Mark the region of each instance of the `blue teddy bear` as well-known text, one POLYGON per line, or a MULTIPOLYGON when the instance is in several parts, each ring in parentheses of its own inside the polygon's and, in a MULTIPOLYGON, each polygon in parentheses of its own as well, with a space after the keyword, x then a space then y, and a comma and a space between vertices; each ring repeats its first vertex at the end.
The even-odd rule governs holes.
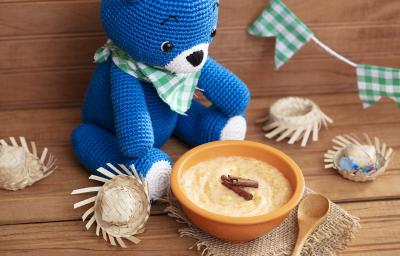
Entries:
POLYGON ((110 40, 105 46, 97 51, 95 58, 97 64, 88 88, 83 107, 83 123, 72 133, 72 141, 74 150, 81 163, 93 173, 99 175, 96 170, 108 163, 130 165, 134 164, 136 168, 149 182, 150 194, 153 200, 161 197, 168 183, 169 174, 171 170, 171 159, 160 148, 173 135, 192 146, 218 140, 241 140, 245 138, 246 124, 244 114, 250 99, 250 94, 245 84, 237 77, 208 56, 208 49, 216 33, 219 4, 218 0, 102 0, 101 5, 102 24, 110 40), (200 90, 213 105, 207 107, 192 98, 196 89, 200 90))

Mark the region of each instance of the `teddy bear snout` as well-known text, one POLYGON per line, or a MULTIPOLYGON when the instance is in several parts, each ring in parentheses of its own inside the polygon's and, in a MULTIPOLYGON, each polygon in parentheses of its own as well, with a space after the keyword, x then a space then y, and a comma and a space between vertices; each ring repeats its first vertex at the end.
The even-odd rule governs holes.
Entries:
POLYGON ((165 69, 171 72, 176 73, 191 73, 198 72, 204 65, 208 56, 208 52, 209 44, 207 43, 203 43, 194 46, 189 49, 185 50, 181 52, 171 61, 165 66, 165 69))
POLYGON ((195 67, 199 66, 203 61, 204 55, 204 53, 201 49, 200 51, 196 51, 191 54, 190 55, 186 57, 187 61, 195 67))

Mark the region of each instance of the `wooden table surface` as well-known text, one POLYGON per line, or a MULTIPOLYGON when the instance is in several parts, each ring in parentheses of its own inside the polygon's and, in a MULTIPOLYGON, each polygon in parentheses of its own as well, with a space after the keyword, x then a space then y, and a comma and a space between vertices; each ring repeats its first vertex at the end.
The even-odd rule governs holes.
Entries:
MULTIPOLYGON (((187 249, 195 242, 190 239, 179 237, 177 231, 180 225, 162 213, 163 206, 159 204, 155 205, 145 234, 141 235, 142 243, 124 250, 114 248, 95 236, 94 230, 86 231, 80 217, 84 209, 74 210, 71 205, 84 197, 69 195, 73 189, 89 186, 88 174, 79 164, 72 153, 69 138, 72 129, 80 121, 80 108, 59 108, 27 110, 13 110, 0 112, 0 124, 8 124, 1 130, 1 136, 22 134, 31 139, 35 139, 39 145, 47 145, 58 158, 59 168, 53 175, 29 188, 16 192, 0 191, 0 255, 111 255, 187 255, 199 255, 195 252, 187 249)), ((365 132, 380 137, 398 152, 400 145, 400 112, 392 102, 385 101, 367 110, 363 110, 355 94, 331 95, 316 95, 312 97, 335 122, 328 131, 321 131, 321 140, 302 149, 297 145, 292 146, 264 139, 259 126, 254 124, 254 119, 264 116, 269 105, 276 97, 254 98, 249 109, 249 126, 248 139, 275 146, 293 157, 301 167, 306 178, 307 185, 314 190, 323 193, 353 214, 361 218, 362 228, 350 246, 343 254, 358 255, 400 255, 400 161, 396 156, 387 173, 372 183, 359 184, 344 180, 333 171, 323 169, 323 154, 331 145, 330 140, 337 134, 357 132, 365 132)), ((173 138, 163 149, 175 159, 188 148, 173 138)))
MULTIPOLYGON (((220 18, 218 35, 211 49, 212 56, 239 75, 250 88, 253 98, 248 113, 249 130, 247 139, 272 145, 292 156, 302 168, 308 186, 314 190, 324 194, 361 219, 362 228, 343 255, 400 255, 400 159, 400 111, 393 102, 386 99, 364 111, 358 96, 354 69, 336 60, 311 43, 305 46, 293 59, 277 72, 273 68, 274 39, 258 39, 247 35, 246 28, 268 4, 269 0, 220 0, 220 18), (331 145, 331 139, 338 134, 363 132, 379 137, 397 152, 386 174, 373 183, 358 184, 345 180, 332 171, 323 169, 323 154, 331 145), (267 109, 274 100, 289 95, 305 96, 315 100, 335 122, 327 131, 321 131, 319 142, 310 144, 307 148, 275 142, 264 138, 260 127, 253 122, 267 113, 267 109)), ((200 255, 195 251, 187 250, 195 241, 178 237, 179 224, 162 213, 163 206, 158 204, 153 207, 146 233, 141 235, 142 243, 124 250, 111 247, 96 237, 93 231, 87 233, 80 218, 84 210, 73 210, 73 203, 85 197, 69 195, 73 189, 89 186, 88 174, 78 163, 72 152, 69 137, 72 130, 80 121, 80 106, 92 69, 92 58, 94 50, 106 41, 99 21, 98 0, 7 0, 0 3, 0 138, 22 135, 42 146, 48 146, 57 157, 59 168, 53 175, 29 188, 16 192, 0 191, 0 255, 200 255)), ((399 20, 400 2, 395 0, 302 0, 283 0, 311 28, 320 39, 339 52, 359 63, 399 67, 400 24, 399 20)), ((163 149, 175 160, 189 148, 173 138, 163 149)))

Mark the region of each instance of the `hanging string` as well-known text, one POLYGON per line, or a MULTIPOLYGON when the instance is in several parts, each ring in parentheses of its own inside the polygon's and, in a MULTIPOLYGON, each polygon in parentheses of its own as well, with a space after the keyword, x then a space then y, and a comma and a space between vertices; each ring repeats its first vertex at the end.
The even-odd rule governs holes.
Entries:
POLYGON ((400 76, 400 68, 394 68, 379 66, 362 64, 358 64, 341 55, 319 40, 307 26, 280 0, 272 0, 270 6, 262 12, 262 13, 253 23, 248 30, 251 35, 261 37, 276 37, 275 50, 275 68, 278 69, 286 63, 290 59, 306 44, 311 40, 329 54, 357 70, 356 72, 359 92, 359 96, 363 103, 365 108, 377 102, 384 96, 392 98, 397 103, 400 109, 400 96, 397 89, 400 88, 400 83, 397 78, 400 76))
POLYGON ((357 64, 351 61, 338 53, 323 43, 317 38, 314 36, 312 36, 311 39, 323 49, 330 54, 335 57, 349 65, 355 68, 357 67, 357 64))

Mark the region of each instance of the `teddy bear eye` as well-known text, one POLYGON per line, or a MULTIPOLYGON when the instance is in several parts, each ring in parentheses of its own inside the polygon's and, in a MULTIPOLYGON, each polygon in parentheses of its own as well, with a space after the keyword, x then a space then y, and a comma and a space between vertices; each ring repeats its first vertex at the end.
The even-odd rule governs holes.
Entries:
POLYGON ((165 41, 167 42, 163 42, 161 46, 161 50, 164 52, 168 52, 172 50, 174 48, 173 44, 169 41, 165 41))
POLYGON ((211 34, 211 37, 214 38, 215 37, 217 33, 217 29, 215 28, 214 28, 211 34))

